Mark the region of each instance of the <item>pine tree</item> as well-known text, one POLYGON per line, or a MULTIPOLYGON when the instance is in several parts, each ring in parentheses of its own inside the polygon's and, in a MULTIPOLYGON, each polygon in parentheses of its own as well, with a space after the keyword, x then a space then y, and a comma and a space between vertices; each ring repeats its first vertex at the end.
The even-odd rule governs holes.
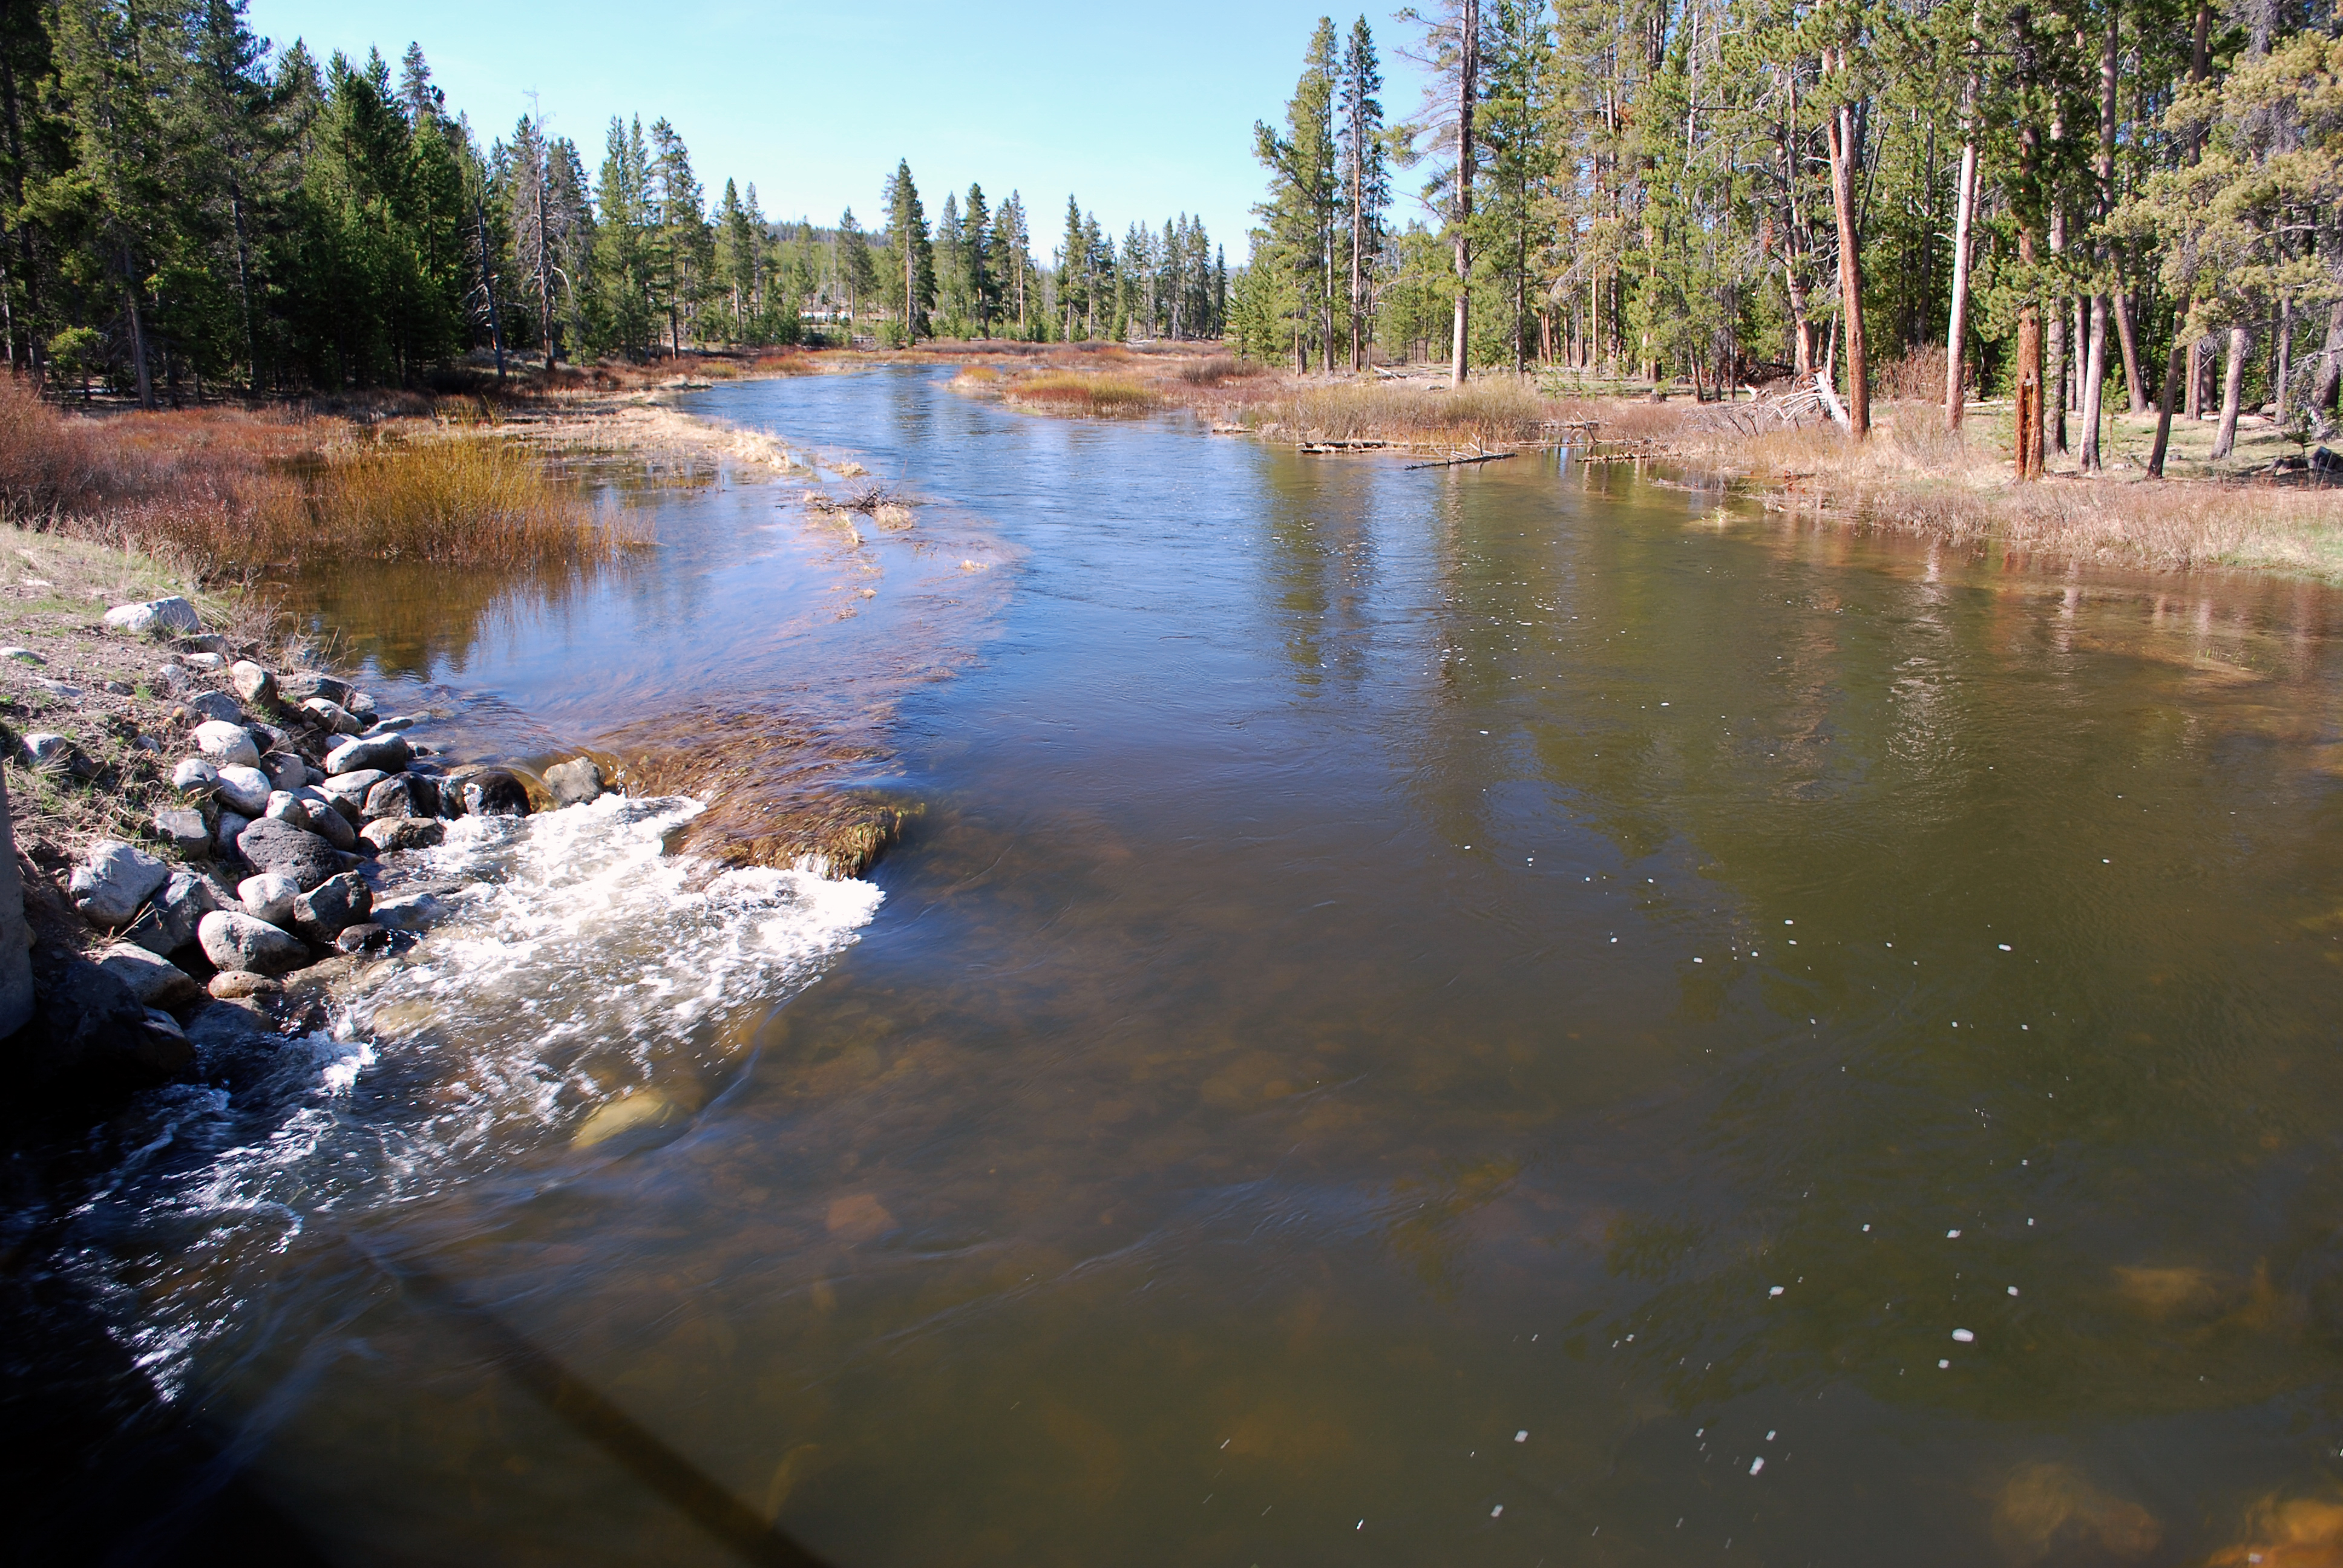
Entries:
POLYGON ((1344 49, 1337 101, 1339 118, 1338 143, 1342 206, 1346 211, 1349 266, 1346 325, 1354 372, 1367 367, 1373 264, 1382 248, 1383 215, 1389 205, 1388 141, 1380 97, 1383 83, 1372 33, 1363 15, 1354 24, 1344 49))
POLYGON ((860 299, 873 291, 877 281, 870 249, 865 234, 850 207, 843 212, 839 227, 840 241, 840 280, 849 297, 847 347, 851 347, 860 299))
POLYGON ((894 257, 888 289, 889 304, 895 313, 897 342, 905 347, 930 335, 928 315, 935 297, 934 254, 920 198, 907 161, 899 161, 898 169, 889 181, 881 199, 890 215, 888 235, 894 257))
POLYGON ((1265 246, 1256 246, 1255 266, 1267 264, 1283 274, 1276 296, 1292 308, 1296 371, 1307 371, 1310 341, 1314 336, 1322 346, 1322 367, 1332 372, 1335 344, 1333 268, 1341 209, 1335 119, 1337 41, 1331 21, 1322 18, 1312 38, 1282 133, 1261 122, 1254 128, 1256 156, 1272 172, 1270 199, 1254 209, 1263 219, 1265 246))
POLYGON ((960 227, 960 266, 967 307, 980 337, 990 338, 991 324, 1000 307, 1000 281, 992 251, 993 238, 990 213, 980 184, 970 183, 960 227))

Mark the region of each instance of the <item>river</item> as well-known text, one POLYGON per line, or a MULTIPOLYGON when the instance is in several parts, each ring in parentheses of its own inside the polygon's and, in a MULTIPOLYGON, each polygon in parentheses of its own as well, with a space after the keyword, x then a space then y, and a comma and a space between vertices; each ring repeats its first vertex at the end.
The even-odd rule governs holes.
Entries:
POLYGON ((453 839, 442 869, 480 888, 454 930, 288 1060, 297 1112, 264 1127, 186 1091, 72 1233, 75 1264, 156 1380, 204 1412, 256 1486, 337 1562, 722 1563, 725 1509, 745 1509, 834 1564, 2185 1563, 2240 1541, 2268 1499, 2332 1496, 2343 1473, 2342 799, 2337 598, 2276 581, 2058 576, 1778 517, 1718 489, 1545 456, 1434 472, 1211 437, 1184 417, 1079 423, 1015 413, 902 369, 719 386, 686 407, 862 463, 923 503, 900 536, 809 520, 792 487, 725 475, 651 507, 659 551, 606 579, 409 604, 396 628, 339 589, 300 607, 474 746, 588 741, 694 713, 695 737, 789 714, 858 735, 834 776, 922 809, 869 882, 699 868, 659 851, 688 802, 618 802, 453 839), (680 1509, 643 1478, 646 1442, 729 1501, 680 1509), (598 1426, 541 1399, 545 1367, 626 1418, 598 1426), (639 1115, 619 1137, 579 1142, 597 1108, 629 1094, 639 1115))

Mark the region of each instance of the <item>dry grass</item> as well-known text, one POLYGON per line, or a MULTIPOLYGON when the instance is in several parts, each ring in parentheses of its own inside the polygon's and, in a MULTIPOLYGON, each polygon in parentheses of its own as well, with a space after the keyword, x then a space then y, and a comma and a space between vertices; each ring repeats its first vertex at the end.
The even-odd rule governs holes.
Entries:
POLYGON ((1123 415, 1152 409, 1162 403, 1161 393, 1133 376, 1115 373, 1057 370, 1045 370, 1002 378, 998 383, 1005 398, 1017 404, 1060 413, 1084 415, 1123 415))

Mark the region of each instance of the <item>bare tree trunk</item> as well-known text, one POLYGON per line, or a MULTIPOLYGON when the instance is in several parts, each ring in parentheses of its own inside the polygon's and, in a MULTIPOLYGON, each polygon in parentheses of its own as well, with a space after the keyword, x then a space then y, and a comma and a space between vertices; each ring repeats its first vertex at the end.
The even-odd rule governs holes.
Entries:
POLYGON ((485 297, 496 360, 498 383, 500 387, 506 380, 505 347, 501 331, 501 320, 494 287, 494 273, 485 221, 484 207, 477 193, 475 202, 476 231, 480 251, 485 297))
POLYGON ((2082 433, 2080 466, 2087 473, 2103 469, 2100 436, 2105 377, 2105 361, 2109 312, 2108 300, 2105 293, 2091 296, 2087 362, 2083 388, 2082 433))
MULTIPOLYGON (((2046 359, 2043 380, 2044 395, 2045 451, 2064 456, 2067 449, 2066 435, 2066 419, 2067 323, 2064 299, 2050 300, 2046 337, 2046 359)), ((2053 201, 2049 216, 2048 245, 2054 258, 2065 249, 2065 216, 2062 204, 2053 201)), ((2051 139, 2058 140, 2059 126, 2054 122, 2051 139)))
POLYGON ((2185 297, 2175 309, 2172 344, 2159 403, 2157 430, 2147 471, 2147 477, 2163 478, 2171 423, 2188 354, 2188 347, 2184 341, 2190 303, 2185 297))
POLYGON ((2307 408, 2314 415, 2330 414, 2337 408, 2338 392, 2343 392, 2343 300, 2331 306, 2319 368, 2314 379, 2307 408))
POLYGON ((2113 297, 2114 312, 2126 381, 2129 412, 2135 416, 2144 414, 2149 406, 2142 376, 2137 347, 2135 316, 2130 293, 2119 290, 2113 297))
POLYGON ((2277 421, 2283 425, 2290 412, 2289 386, 2292 370, 2293 327, 2290 299, 2280 298, 2277 337, 2274 411, 2277 421))
MULTIPOLYGON (((1866 437, 1870 428, 1869 398, 1854 178, 1856 156, 1855 106, 1847 102, 1835 106, 1827 125, 1835 211, 1839 238, 1839 276, 1848 375, 1846 401, 1849 434, 1858 441, 1866 437)), ((1839 51, 1839 67, 1845 70, 1845 49, 1839 51)))
POLYGON ((1462 0, 1459 9, 1457 126, 1453 251, 1457 289, 1453 310, 1451 386, 1461 388, 1467 376, 1471 261, 1467 234, 1471 218, 1474 177, 1473 116, 1477 95, 1479 27, 1479 0, 1462 0))
POLYGON ((1947 428, 1959 429, 1965 415, 1965 343, 1968 301, 1971 235, 1977 189, 1977 149, 1974 140, 1964 142, 1956 196, 1952 285, 1948 323, 1946 413, 1947 428))
POLYGON ((2216 460, 2227 458, 2232 454, 2240 408, 2245 364, 2251 340, 2250 328, 2243 325, 2230 327, 2227 337, 2219 425, 2211 456, 2216 460))
POLYGON ((134 290, 126 286, 124 299, 129 320, 138 405, 143 409, 152 410, 156 405, 141 309, 134 290))

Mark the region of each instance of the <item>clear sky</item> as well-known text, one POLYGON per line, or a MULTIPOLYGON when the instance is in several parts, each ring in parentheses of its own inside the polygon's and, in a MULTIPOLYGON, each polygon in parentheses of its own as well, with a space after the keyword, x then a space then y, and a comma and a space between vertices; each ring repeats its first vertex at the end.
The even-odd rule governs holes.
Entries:
MULTIPOLYGON (((867 226, 878 226, 881 183, 899 157, 908 158, 931 220, 947 192, 980 181, 994 204, 1014 187, 1024 196, 1038 257, 1049 260, 1070 191, 1115 236, 1141 218, 1157 226, 1179 210, 1200 214, 1237 264, 1263 177, 1251 150, 1255 119, 1280 120, 1322 5, 1286 0, 1199 0, 1164 8, 1051 1, 1000 7, 935 4, 756 4, 742 0, 580 1, 556 6, 478 0, 250 0, 251 25, 280 47, 300 36, 318 57, 378 46, 394 66, 408 41, 419 42, 453 112, 467 114, 483 141, 508 132, 535 90, 553 132, 577 140, 589 172, 598 166, 605 127, 612 113, 672 120, 713 200, 727 177, 755 183, 767 215, 833 223, 849 204, 867 226)), ((1395 120, 1416 107, 1416 75, 1394 50, 1405 32, 1385 8, 1365 11, 1384 62, 1386 113, 1395 120)), ((1345 33, 1358 8, 1335 15, 1345 33)))

